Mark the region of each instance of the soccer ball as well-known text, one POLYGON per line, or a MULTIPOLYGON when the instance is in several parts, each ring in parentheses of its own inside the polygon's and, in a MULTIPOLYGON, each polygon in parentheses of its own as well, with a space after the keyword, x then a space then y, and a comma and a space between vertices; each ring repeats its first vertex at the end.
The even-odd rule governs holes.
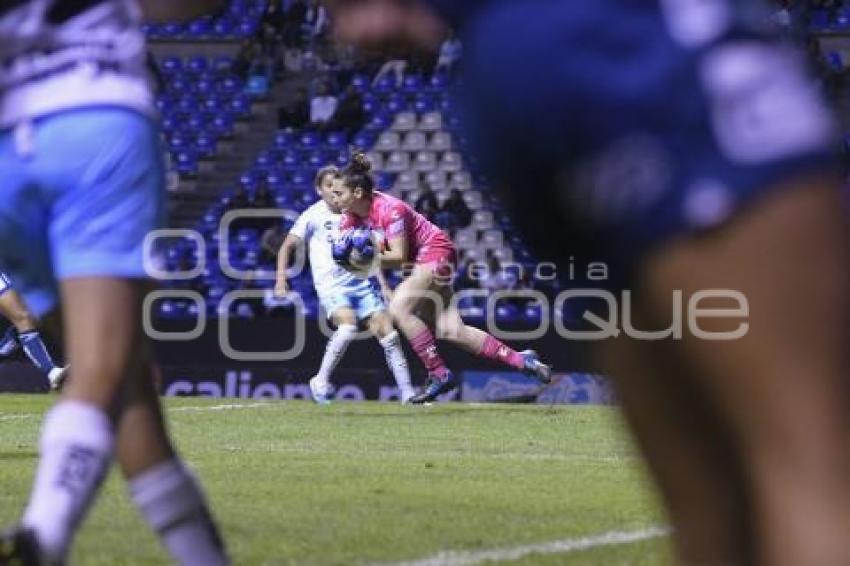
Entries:
POLYGON ((362 227, 358 227, 341 234, 332 245, 332 254, 335 261, 350 272, 361 277, 367 277, 377 271, 379 264, 377 245, 377 239, 370 229, 362 227))

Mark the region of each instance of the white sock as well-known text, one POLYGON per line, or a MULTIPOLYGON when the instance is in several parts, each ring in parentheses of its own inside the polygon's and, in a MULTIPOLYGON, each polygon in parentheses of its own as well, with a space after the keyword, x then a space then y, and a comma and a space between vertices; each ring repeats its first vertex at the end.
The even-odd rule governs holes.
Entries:
POLYGON ((331 374, 342 358, 349 345, 354 338, 357 332, 357 326, 349 324, 341 324, 329 339, 316 378, 322 388, 327 389, 330 385, 329 380, 331 374))
POLYGON ((64 562, 73 535, 94 500, 111 462, 114 442, 114 434, 110 420, 105 413, 93 405, 73 400, 64 400, 56 404, 46 415, 41 434, 40 447, 40 456, 31 497, 22 521, 23 525, 34 530, 43 551, 56 561, 64 562))
POLYGON ((131 497, 151 528, 157 532, 163 544, 176 562, 182 566, 221 566, 229 563, 224 547, 206 503, 205 498, 197 481, 177 457, 156 465, 130 480, 129 484, 131 497))
POLYGON ((414 391, 412 387, 408 363, 405 357, 401 344, 399 333, 394 330, 379 341, 384 350, 387 363, 393 374, 400 391, 402 400, 412 395, 414 391))

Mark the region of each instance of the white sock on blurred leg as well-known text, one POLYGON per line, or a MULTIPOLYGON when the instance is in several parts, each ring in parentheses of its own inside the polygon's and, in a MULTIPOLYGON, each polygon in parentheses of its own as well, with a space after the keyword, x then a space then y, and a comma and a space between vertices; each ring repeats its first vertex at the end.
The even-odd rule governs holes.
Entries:
POLYGON ((23 525, 34 530, 43 551, 55 560, 64 561, 73 536, 95 498, 105 476, 112 458, 114 435, 110 421, 105 413, 93 405, 73 400, 64 400, 56 404, 46 415, 40 439, 40 456, 31 497, 22 521, 23 525))

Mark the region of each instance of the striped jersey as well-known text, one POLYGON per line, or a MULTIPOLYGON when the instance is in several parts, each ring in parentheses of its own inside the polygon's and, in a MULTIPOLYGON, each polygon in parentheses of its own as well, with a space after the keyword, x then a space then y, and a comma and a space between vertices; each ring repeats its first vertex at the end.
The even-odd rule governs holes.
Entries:
POLYGON ((153 97, 146 65, 146 43, 141 27, 141 12, 134 0, 1 0, 0 5, 0 129, 9 128, 17 123, 59 111, 88 106, 104 105, 125 107, 149 114, 154 112, 153 97))

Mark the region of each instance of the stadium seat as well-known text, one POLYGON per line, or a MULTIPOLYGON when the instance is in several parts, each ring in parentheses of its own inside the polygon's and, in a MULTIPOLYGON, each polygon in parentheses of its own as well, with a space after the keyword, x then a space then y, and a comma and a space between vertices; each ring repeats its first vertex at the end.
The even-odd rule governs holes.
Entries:
POLYGON ((456 171, 451 174, 449 181, 449 186, 452 188, 457 188, 463 191, 470 189, 472 186, 472 182, 471 175, 465 171, 456 171))
POLYGON ((428 143, 428 149, 438 152, 445 152, 450 150, 452 145, 451 140, 451 135, 447 132, 437 131, 432 134, 428 143))
POLYGON ((476 246, 478 240, 477 229, 473 228, 465 228, 456 231, 454 238, 454 242, 458 248, 468 248, 476 246))
POLYGON ((419 92, 422 88, 424 83, 423 78, 419 75, 415 74, 405 75, 402 85, 402 90, 409 93, 415 93, 419 92))
POLYGON ((413 105, 413 110, 419 114, 425 114, 434 111, 436 107, 436 103, 434 99, 430 96, 426 94, 419 94, 416 98, 413 105))
POLYGON ((416 125, 416 115, 411 112, 403 112, 396 115, 392 123, 392 129, 398 131, 408 131, 413 129, 416 125))
POLYGON ((372 133, 364 131, 356 133, 352 141, 352 145, 359 149, 365 150, 370 148, 374 145, 376 137, 372 133))
POLYGON ((427 145, 427 138, 423 132, 413 130, 405 134, 401 146, 401 148, 407 151, 417 151, 424 150, 427 145))
POLYGON ((295 142, 295 136, 293 132, 289 130, 280 130, 275 134, 274 141, 274 146, 278 148, 288 148, 293 146, 295 142))
POLYGON ((438 166, 440 170, 451 172, 460 171, 462 168, 462 163, 460 154, 456 152, 445 152, 440 159, 438 166))
MULTIPOLYGON (((491 211, 481 210, 476 210, 473 215, 471 226, 479 230, 488 230, 492 228, 494 224, 493 218, 493 214, 491 211)), ((464 193, 465 195, 470 193, 464 193)))
POLYGON ((347 145, 347 136, 342 132, 338 132, 334 131, 326 134, 325 139, 325 146, 329 148, 338 149, 344 149, 347 145))
POLYGON ((357 90, 361 93, 368 90, 371 82, 368 76, 364 74, 355 74, 352 78, 350 84, 357 90))
POLYGON ((393 131, 388 131, 380 134, 374 148, 374 150, 386 152, 390 152, 399 149, 400 145, 400 137, 398 133, 393 131))
POLYGON ((384 106, 385 110, 391 114, 396 114, 408 110, 409 106, 407 99, 403 96, 398 94, 394 94, 388 98, 384 106))
POLYGON ((424 172, 430 171, 435 169, 437 165, 437 160, 435 152, 425 151, 420 151, 415 154, 413 165, 413 170, 424 172))
POLYGON ((443 124, 442 115, 438 112, 428 112, 422 116, 417 128, 424 131, 437 131, 443 129, 443 124))
POLYGON ((367 153, 367 157, 372 165, 372 169, 376 171, 381 170, 388 170, 384 163, 383 154, 379 152, 375 151, 371 151, 367 153))
POLYGON ((433 187, 435 186, 439 186, 443 187, 447 185, 448 175, 447 177, 447 172, 435 169, 427 172, 424 176, 424 181, 433 187))
POLYGON ((479 241, 481 245, 487 248, 493 248, 502 247, 504 244, 504 236, 501 230, 495 229, 490 229, 483 232, 479 241))
POLYGON ((375 169, 383 169, 390 172, 399 172, 404 171, 410 168, 410 158, 408 153, 399 151, 394 151, 389 154, 382 167, 378 167, 373 160, 373 165, 375 169))
MULTIPOLYGON (((477 211, 483 208, 483 197, 480 191, 468 190, 462 193, 464 201, 471 210, 477 211)), ((486 229, 493 225, 492 220, 492 212, 491 215, 491 224, 486 228, 482 226, 481 229, 486 229)))

